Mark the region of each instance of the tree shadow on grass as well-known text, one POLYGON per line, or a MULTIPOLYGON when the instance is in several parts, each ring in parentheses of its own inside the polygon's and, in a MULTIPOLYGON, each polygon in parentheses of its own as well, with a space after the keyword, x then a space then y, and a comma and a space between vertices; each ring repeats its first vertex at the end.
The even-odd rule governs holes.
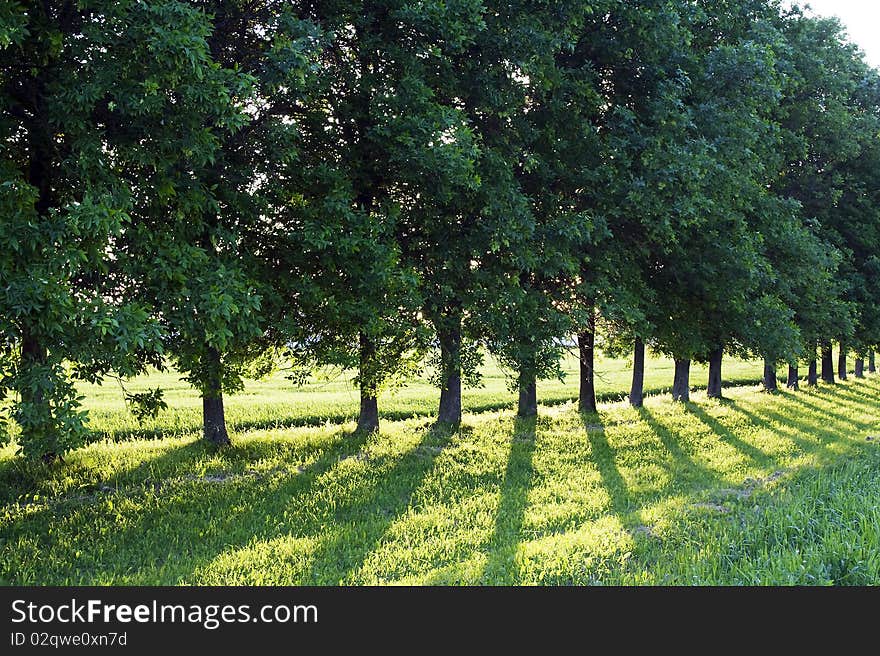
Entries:
MULTIPOLYGON (((806 395, 789 392, 779 392, 784 398, 807 409, 810 413, 824 416, 838 423, 851 426, 857 426, 866 431, 874 426, 871 422, 863 422, 830 409, 820 406, 805 399, 811 395, 806 395)), ((839 399, 836 388, 829 396, 824 390, 815 391, 810 394, 827 401, 832 401, 839 399)))
MULTIPOLYGON (((739 438, 719 420, 709 414, 696 403, 690 402, 685 405, 689 412, 718 436, 720 440, 732 446, 759 466, 765 467, 773 464, 774 459, 771 455, 739 438)), ((727 404, 733 403, 721 398, 718 402, 727 404)))
POLYGON ((670 472, 677 483, 681 476, 684 482, 691 483, 702 481, 710 485, 698 485, 699 488, 716 486, 724 483, 718 474, 707 467, 696 462, 691 455, 681 444, 679 439, 674 432, 657 420, 653 413, 645 407, 637 408, 638 414, 662 444, 671 457, 673 465, 670 472))
POLYGON ((528 495, 533 483, 534 473, 533 461, 536 445, 536 432, 537 418, 517 418, 512 439, 506 468, 500 491, 500 496, 494 531, 487 545, 488 557, 482 576, 483 582, 493 585, 516 583, 519 574, 516 563, 516 554, 519 546, 523 539, 522 529, 528 504, 528 495))
POLYGON ((76 452, 68 457, 65 463, 48 466, 41 462, 29 461, 18 457, 0 461, 0 504, 11 503, 38 492, 43 499, 50 497, 54 503, 64 503, 72 500, 81 501, 90 495, 110 492, 132 478, 136 479, 149 469, 166 476, 172 469, 172 465, 186 466, 193 459, 209 452, 210 447, 198 439, 163 446, 156 455, 140 458, 139 462, 128 467, 118 468, 110 478, 100 478, 95 470, 79 460, 76 452), (60 494, 51 490, 54 483, 76 477, 91 479, 90 483, 77 485, 76 489, 60 494))
POLYGON ((633 505, 626 482, 616 464, 616 451, 610 444, 606 435, 606 429, 599 415, 595 413, 581 413, 581 420, 589 442, 593 461, 601 477, 602 483, 610 498, 610 509, 620 520, 624 526, 630 526, 639 522, 633 522, 629 517, 633 505))
POLYGON ((835 390, 837 393, 836 397, 841 397, 849 401, 858 405, 863 405, 867 403, 876 406, 880 398, 878 398, 876 391, 872 389, 866 390, 862 390, 855 386, 849 386, 835 390))
POLYGON ((863 389, 859 382, 852 382, 852 383, 839 385, 834 388, 820 388, 813 391, 811 395, 813 398, 822 400, 844 406, 855 411, 864 411, 866 404, 873 406, 876 410, 880 399, 872 388, 863 389))
POLYGON ((354 582, 358 573, 370 556, 382 543, 382 539, 395 521, 404 515, 411 505, 412 498, 419 486, 432 469, 437 458, 449 444, 454 436, 472 431, 468 426, 455 427, 438 424, 425 431, 418 445, 404 454, 372 484, 361 488, 345 502, 335 507, 330 519, 338 529, 322 541, 311 559, 312 563, 306 583, 335 585, 354 582), (346 530, 346 525, 350 525, 353 530, 346 530))
POLYGON ((107 581, 176 562, 179 551, 186 554, 183 560, 194 567, 212 560, 219 551, 206 536, 213 533, 222 537, 221 549, 244 544, 260 531, 245 531, 245 527, 254 526, 277 533, 277 525, 268 509, 283 495, 290 500, 309 492, 316 481, 340 462, 357 454, 373 436, 363 432, 342 433, 319 451, 317 458, 302 467, 292 464, 284 471, 274 471, 268 476, 256 475, 244 469, 249 462, 242 459, 235 446, 218 451, 198 441, 165 451, 110 479, 97 490, 60 497, 38 513, 30 512, 5 527, 8 536, 25 535, 39 539, 42 554, 56 550, 51 559, 54 567, 40 573, 44 583, 73 579, 78 582, 107 581), (220 476, 201 476, 193 472, 193 462, 206 454, 227 461, 232 470, 220 476), (50 538, 40 526, 47 524, 53 528, 55 538, 50 538), (114 507, 125 507, 122 517, 116 517, 114 507), (77 549, 78 557, 68 550, 77 549))
MULTIPOLYGON (((781 411, 772 410, 765 408, 756 408, 750 411, 736 401, 730 400, 726 403, 730 408, 741 415, 755 427, 767 430, 775 434, 783 436, 794 444, 805 454, 817 454, 828 457, 832 453, 827 446, 828 442, 834 441, 833 437, 825 438, 816 426, 805 421, 803 417, 781 411)), ((772 462, 777 463, 775 458, 772 462)))

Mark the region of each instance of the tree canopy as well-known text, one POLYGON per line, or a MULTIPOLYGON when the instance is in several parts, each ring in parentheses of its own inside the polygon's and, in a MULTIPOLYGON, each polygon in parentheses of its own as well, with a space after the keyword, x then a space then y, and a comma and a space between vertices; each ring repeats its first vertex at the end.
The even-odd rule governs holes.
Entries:
MULTIPOLYGON (((880 73, 868 65, 836 19, 815 18, 775 0, 613 0, 540 2, 365 0, 350 3, 267 0, 57 0, 3 3, 0 16, 0 435, 15 435, 25 456, 52 461, 88 438, 88 421, 75 390, 78 381, 124 380, 151 367, 173 367, 201 393, 205 438, 219 446, 229 442, 222 395, 242 389, 243 381, 285 367, 293 385, 324 365, 355 371, 361 400, 358 429, 378 430, 380 392, 427 367, 439 389, 438 421, 454 425, 462 420, 462 385, 476 383, 483 357, 501 361, 520 396, 520 415, 537 412, 536 380, 561 375, 560 359, 576 342, 581 364, 581 410, 594 411, 593 354, 599 342, 612 351, 635 349, 632 403, 640 404, 645 345, 676 360, 673 398, 688 400, 690 361, 710 362, 709 395, 720 396, 723 353, 764 359, 766 387, 774 390, 776 364, 789 364, 789 385, 797 386, 799 362, 810 363, 809 383, 815 383, 816 349, 822 346, 825 379, 831 380, 830 342, 863 358, 880 344, 880 73)), ((161 390, 126 395, 135 412, 148 415, 164 407, 161 390)))

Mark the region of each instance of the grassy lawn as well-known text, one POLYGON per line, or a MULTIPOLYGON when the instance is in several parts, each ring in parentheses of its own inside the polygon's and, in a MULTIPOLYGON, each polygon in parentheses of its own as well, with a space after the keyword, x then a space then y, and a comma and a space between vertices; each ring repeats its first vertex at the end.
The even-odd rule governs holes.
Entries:
MULTIPOLYGON (((698 392, 691 404, 672 404, 667 396, 653 396, 640 411, 609 401, 594 415, 581 416, 569 401, 577 381, 543 387, 539 420, 517 421, 508 405, 511 399, 500 373, 468 397, 465 424, 454 434, 433 429, 427 414, 434 410, 435 395, 407 390, 385 401, 386 416, 413 416, 384 422, 382 432, 369 437, 352 433, 353 423, 294 426, 352 414, 356 397, 340 380, 314 394, 282 392, 284 381, 262 382, 229 402, 235 445, 218 453, 195 439, 198 404, 179 384, 168 397, 175 410, 160 418, 156 429, 176 435, 159 439, 100 441, 67 456, 67 464, 50 471, 12 459, 12 447, 0 451, 0 582, 8 584, 461 584, 878 584, 880 575, 880 437, 880 376, 797 393, 764 394, 753 385, 726 389, 727 401, 710 401, 698 392), (284 399, 279 410, 266 405, 284 399)), ((125 433, 129 420, 104 391, 88 395, 97 427, 109 434, 125 433)), ((603 361, 605 392, 618 394, 628 386, 627 373, 603 361)), ((653 361, 648 387, 669 384, 672 366, 653 361)), ((742 363, 726 368, 731 377, 758 377, 759 365, 742 363)))
MULTIPOLYGON (((359 406, 358 391, 351 382, 351 375, 336 373, 323 380, 313 379, 302 387, 295 386, 280 373, 262 381, 248 381, 244 393, 227 396, 225 406, 230 429, 238 431, 345 423, 356 418, 359 406)), ((125 384, 130 391, 143 391, 150 387, 162 386, 169 409, 152 421, 139 425, 126 409, 119 386, 111 381, 102 386, 81 385, 94 430, 100 435, 109 438, 178 436, 199 431, 202 418, 201 401, 196 392, 173 371, 138 378, 125 384)), ((424 376, 409 382, 406 387, 383 393, 380 398, 380 413, 384 419, 398 420, 436 415, 439 392, 424 376)), ((507 377, 490 359, 483 369, 483 387, 463 390, 464 410, 475 413, 505 409, 515 403, 516 395, 509 390, 507 377)), ((606 401, 620 400, 628 393, 631 382, 631 361, 623 359, 598 358, 596 364, 597 398, 606 401)), ((574 356, 564 360, 565 381, 551 380, 538 382, 539 401, 552 406, 576 398, 578 394, 578 361, 574 356)), ((670 390, 675 364, 667 358, 652 357, 646 362, 645 391, 654 394, 670 390)), ((763 374, 761 363, 728 359, 723 367, 727 384, 757 383, 763 374)), ((695 387, 705 387, 708 367, 694 364, 691 379, 695 387)))

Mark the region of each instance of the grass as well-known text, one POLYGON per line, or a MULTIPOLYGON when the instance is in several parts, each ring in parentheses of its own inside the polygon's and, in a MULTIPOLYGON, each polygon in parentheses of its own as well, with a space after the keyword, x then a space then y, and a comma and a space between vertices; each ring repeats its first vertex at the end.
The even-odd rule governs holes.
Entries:
MULTIPOLYGON (((281 387, 277 380, 229 402, 237 430, 232 448, 216 451, 194 439, 195 422, 183 411, 162 429, 179 433, 165 438, 97 442, 69 455, 65 466, 49 470, 13 459, 11 446, 0 451, 0 583, 45 585, 260 584, 880 584, 880 439, 873 439, 880 420, 880 376, 797 393, 764 394, 753 385, 726 389, 726 401, 709 400, 699 392, 689 404, 672 404, 667 396, 649 397, 643 410, 606 402, 594 416, 578 414, 569 387, 547 390, 538 420, 516 420, 496 381, 487 385, 485 397, 471 396, 463 427, 455 432, 436 429, 420 411, 407 418, 385 421, 379 435, 354 434, 353 423, 293 426, 317 419, 293 402, 279 411, 278 429, 255 419, 281 387)), ((409 403, 430 413, 434 403, 413 394, 386 403, 387 411, 408 415, 409 403)), ((90 403, 107 411, 94 420, 119 431, 127 420, 111 413, 109 402, 93 394, 90 403)), ((332 408, 332 397, 346 392, 329 389, 312 407, 332 408)))
MULTIPOLYGON (((241 431, 344 423, 356 419, 359 407, 358 392, 347 373, 336 374, 325 379, 313 379, 299 388, 279 373, 265 380, 248 382, 244 393, 226 396, 225 405, 227 420, 232 430, 241 431)), ((126 409, 121 391, 116 384, 80 386, 97 437, 115 439, 173 436, 198 432, 201 424, 201 402, 196 392, 174 372, 154 373, 125 383, 129 391, 141 391, 158 386, 164 388, 169 410, 140 425, 126 409)), ((380 396, 380 413, 383 418, 394 421, 418 417, 428 417, 436 415, 439 391, 421 376, 402 388, 384 393, 380 396)), ((476 413, 506 409, 515 403, 516 395, 509 390, 504 372, 490 360, 483 369, 483 387, 463 390, 464 410, 476 413)), ((596 364, 597 399, 605 401, 621 400, 628 393, 631 380, 631 362, 625 359, 599 358, 596 364)), ((565 381, 551 380, 538 382, 538 395, 543 404, 556 405, 578 397, 578 359, 568 356, 564 361, 565 381)), ((645 392, 657 394, 670 390, 675 365, 668 359, 652 356, 646 364, 645 392)), ((760 363, 731 359, 724 362, 727 384, 757 383, 764 372, 760 363)), ((705 385, 707 367, 694 364, 691 381, 697 386, 705 385)))

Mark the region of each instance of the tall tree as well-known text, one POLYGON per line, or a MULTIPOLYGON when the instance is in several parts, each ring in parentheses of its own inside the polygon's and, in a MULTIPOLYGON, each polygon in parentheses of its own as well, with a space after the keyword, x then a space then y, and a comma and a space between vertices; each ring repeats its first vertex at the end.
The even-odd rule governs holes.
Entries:
MULTIPOLYGON (((109 370, 131 376, 149 362, 159 363, 158 330, 143 304, 132 298, 115 256, 116 243, 132 228, 132 209, 147 186, 134 187, 132 173, 163 167, 183 149, 190 149, 195 157, 210 158, 214 145, 202 138, 198 107, 227 100, 216 84, 206 41, 208 25, 203 14, 186 2, 162 1, 150 2, 63 1, 36 3, 6 3, 0 15, 0 198, 0 329, 3 333, 1 399, 17 394, 11 414, 21 430, 20 445, 25 455, 50 461, 81 442, 88 428, 72 380, 99 381, 109 370)), ((135 182, 149 184, 143 176, 135 182)))
MULTIPOLYGON (((303 187, 303 207, 315 221, 320 219, 327 244, 337 251, 320 280, 312 279, 311 287, 320 311, 289 326, 300 342, 317 348, 319 360, 357 367, 361 401, 358 428, 371 432, 379 426, 378 395, 381 389, 412 370, 428 346, 423 282, 426 273, 414 253, 422 252, 423 228, 434 220, 425 208, 426 199, 451 199, 478 182, 473 170, 476 147, 459 105, 437 90, 449 65, 448 54, 464 47, 480 16, 468 5, 452 6, 431 2, 415 5, 397 0, 369 1, 349 3, 302 3, 301 15, 318 25, 328 41, 321 55, 317 89, 300 123, 304 145, 302 161, 312 183, 303 187)), ((451 234, 442 236, 445 244, 452 246, 451 234)))
POLYGON ((585 252, 604 231, 601 222, 594 221, 583 190, 595 180, 594 170, 601 164, 594 122, 602 103, 592 64, 578 47, 586 21, 591 20, 596 3, 572 2, 557 6, 556 12, 530 10, 518 29, 509 31, 510 51, 516 53, 515 71, 524 84, 523 105, 507 108, 509 119, 506 129, 512 135, 515 180, 529 201, 534 230, 518 240, 517 257, 508 261, 519 285, 503 295, 491 294, 487 299, 491 350, 515 373, 515 386, 519 392, 519 416, 531 416, 537 412, 536 379, 563 376, 559 361, 565 348, 563 336, 572 334, 589 322, 577 297, 577 283, 585 252))
MULTIPOLYGON (((300 178, 291 171, 297 168, 297 113, 313 69, 318 35, 312 25, 295 17, 290 4, 271 1, 207 0, 191 3, 208 22, 204 36, 219 91, 191 111, 203 127, 199 138, 211 148, 208 152, 169 136, 167 147, 175 151, 146 180, 136 208, 136 219, 124 248, 125 265, 132 276, 141 281, 142 295, 155 307, 165 329, 167 353, 172 356, 176 367, 202 395, 204 439, 221 446, 229 443, 222 394, 241 389, 243 376, 267 361, 262 354, 284 340, 277 331, 278 288, 268 257, 280 209, 296 201, 288 181, 300 178)), ((148 78, 146 83, 153 94, 176 94, 181 86, 196 81, 188 77, 175 87, 163 88, 148 78)))

